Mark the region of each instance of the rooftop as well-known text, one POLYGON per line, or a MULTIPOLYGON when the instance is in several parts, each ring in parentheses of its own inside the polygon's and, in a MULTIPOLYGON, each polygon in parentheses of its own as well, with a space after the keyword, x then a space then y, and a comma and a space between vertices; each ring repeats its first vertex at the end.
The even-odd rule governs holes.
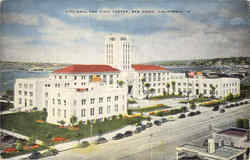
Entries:
POLYGON ((245 152, 245 149, 238 148, 229 146, 223 146, 216 149, 214 153, 209 153, 207 152, 207 148, 202 147, 190 144, 184 144, 184 145, 180 147, 179 146, 177 150, 187 151, 192 152, 199 152, 199 156, 200 155, 207 157, 215 158, 216 156, 216 159, 228 159, 238 155, 245 152))
POLYGON ((74 65, 60 69, 54 71, 53 73, 83 73, 100 72, 120 72, 119 70, 108 65, 74 65))
POLYGON ((242 137, 247 136, 248 133, 246 129, 234 128, 228 128, 230 129, 226 129, 222 131, 216 133, 218 134, 222 134, 231 136, 242 137))
POLYGON ((137 71, 149 71, 154 70, 158 71, 161 70, 165 70, 165 71, 169 69, 166 69, 166 68, 154 65, 150 65, 138 64, 134 64, 132 65, 133 69, 135 69, 137 71))

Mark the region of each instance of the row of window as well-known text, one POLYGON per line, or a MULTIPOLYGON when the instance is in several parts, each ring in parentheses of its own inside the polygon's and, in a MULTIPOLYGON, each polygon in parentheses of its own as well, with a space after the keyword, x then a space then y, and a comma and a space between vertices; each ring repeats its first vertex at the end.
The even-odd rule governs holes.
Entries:
POLYGON ((33 92, 23 91, 19 90, 18 93, 18 95, 22 96, 20 95, 28 96, 28 95, 32 97, 33 96, 33 92))
MULTIPOLYGON (((81 117, 85 117, 87 116, 87 112, 89 111, 89 115, 91 116, 100 115, 104 114, 104 107, 100 107, 96 108, 90 108, 88 109, 84 108, 80 110, 80 115, 81 117)), ((67 118, 67 111, 66 109, 62 110, 63 109, 57 109, 57 113, 57 117, 61 117, 62 115, 62 111, 63 113, 63 117, 66 118, 67 118)), ((106 113, 109 114, 112 112, 112 106, 110 105, 108 105, 106 109, 106 113)), ((118 113, 119 109, 119 108, 118 104, 115 104, 113 110, 114 108, 114 112, 118 113)), ((56 116, 55 113, 56 115, 56 109, 54 108, 52 108, 52 116, 56 116)), ((123 104, 122 109, 123 112, 125 110, 125 106, 123 104)))
POLYGON ((225 87, 230 87, 237 86, 239 84, 236 82, 232 83, 228 83, 222 85, 225 87))
MULTIPOLYGON (((104 80, 107 79, 108 75, 89 75, 88 77, 89 81, 92 81, 92 79, 94 76, 97 77, 102 77, 104 80)), ((75 80, 85 80, 87 76, 85 75, 84 75, 76 76, 76 75, 72 78, 75 80)), ((56 75, 55 74, 54 79, 66 79, 69 77, 66 75, 64 76, 60 75, 56 75)), ((113 75, 109 75, 109 79, 113 79, 113 75)), ((118 73, 116 76, 117 77, 119 77, 118 73)))
POLYGON ((33 106, 33 100, 31 99, 27 100, 27 99, 22 100, 24 99, 20 98, 19 98, 18 102, 21 106, 22 104, 26 107, 27 106, 33 106))
POLYGON ((27 88, 32 89, 33 89, 33 84, 29 84, 25 83, 25 84, 20 83, 18 84, 19 88, 23 88, 22 87, 26 89, 29 89, 27 88))
MULTIPOLYGON (((97 98, 90 98, 90 104, 94 104, 97 103, 98 100, 98 103, 103 103, 105 100, 105 99, 104 97, 101 97, 97 98)), ((63 103, 66 107, 67 104, 67 101, 65 100, 57 99, 57 104, 60 105, 63 103)), ((82 105, 86 105, 87 103, 87 99, 82 99, 81 101, 80 99, 80 104, 82 105)), ((108 97, 106 97, 106 99, 107 102, 111 102, 111 98, 113 97, 110 96, 108 97)), ((114 96, 114 101, 118 101, 119 100, 119 96, 114 96)), ((77 106, 78 105, 77 100, 74 100, 73 103, 74 106, 77 106)), ((52 98, 52 104, 56 104, 56 99, 54 98, 52 98)), ((123 101, 125 97, 123 95, 122 97, 123 101)))

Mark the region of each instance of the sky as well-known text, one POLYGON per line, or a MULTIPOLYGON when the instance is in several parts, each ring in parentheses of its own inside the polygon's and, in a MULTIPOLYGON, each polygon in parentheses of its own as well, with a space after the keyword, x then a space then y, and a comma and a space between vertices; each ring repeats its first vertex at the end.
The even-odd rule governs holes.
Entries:
POLYGON ((93 0, 89 1, 85 0, 18 0, 2 0, 0 3, 1 14, 0 21, 0 60, 5 61, 36 62, 62 63, 85 64, 104 64, 104 39, 106 35, 118 33, 129 35, 132 40, 133 52, 136 58, 134 63, 141 63, 153 61, 168 60, 180 60, 197 59, 221 57, 244 56, 250 56, 250 4, 245 0, 125 0, 93 0), (79 10, 84 11, 99 11, 95 14, 81 14, 65 12, 70 10, 73 11, 79 10), (141 11, 146 10, 156 12, 151 14, 131 14, 132 10, 137 10, 141 11), (158 15, 159 10, 164 11, 181 11, 177 13, 169 12, 158 15), (129 11, 129 13, 111 13, 115 10, 129 11), (109 14, 98 13, 101 11, 112 11, 109 14))

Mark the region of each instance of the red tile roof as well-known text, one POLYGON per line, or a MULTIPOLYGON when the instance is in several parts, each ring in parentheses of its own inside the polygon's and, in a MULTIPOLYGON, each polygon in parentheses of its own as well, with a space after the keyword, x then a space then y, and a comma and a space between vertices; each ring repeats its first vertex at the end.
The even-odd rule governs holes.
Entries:
POLYGON ((60 69, 54 71, 53 73, 83 73, 100 72, 120 72, 119 70, 108 65, 74 65, 60 69))
POLYGON ((150 65, 138 64, 134 64, 132 65, 133 69, 135 69, 137 71, 141 71, 156 70, 169 70, 167 69, 166 68, 154 65, 150 65))

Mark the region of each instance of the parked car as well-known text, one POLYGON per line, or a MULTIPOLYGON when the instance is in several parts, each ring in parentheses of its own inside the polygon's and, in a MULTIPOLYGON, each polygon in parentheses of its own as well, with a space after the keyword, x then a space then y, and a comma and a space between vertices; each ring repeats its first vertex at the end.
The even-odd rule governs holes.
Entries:
POLYGON ((248 104, 250 102, 246 101, 245 100, 244 104, 248 104))
POLYGON ((195 116, 197 114, 194 112, 190 112, 190 114, 189 112, 187 116, 191 117, 189 116, 195 116))
POLYGON ((140 133, 142 130, 141 126, 140 126, 136 127, 136 128, 134 132, 135 133, 140 133))
POLYGON ((128 137, 133 135, 133 132, 131 131, 127 131, 124 133, 124 137, 128 137))
POLYGON ((100 144, 108 142, 108 140, 107 139, 103 137, 99 137, 94 143, 96 144, 100 144))
POLYGON ((58 150, 54 149, 49 149, 48 151, 43 153, 42 156, 45 157, 53 156, 58 154, 58 150))
POLYGON ((164 123, 168 121, 166 118, 161 118, 160 121, 162 123, 164 123))
POLYGON ((225 109, 221 109, 220 112, 220 113, 224 113, 225 111, 225 109))
POLYGON ((152 122, 147 122, 146 126, 145 124, 146 128, 148 128, 152 127, 153 123, 152 125, 152 122))
POLYGON ((181 118, 185 118, 187 116, 184 114, 182 114, 178 117, 181 118))
POLYGON ((121 133, 116 134, 114 137, 111 138, 114 140, 118 140, 123 138, 125 136, 121 133))
POLYGON ((27 158, 32 159, 37 159, 41 158, 41 153, 37 151, 33 151, 29 157, 27 158))
POLYGON ((160 126, 161 124, 162 123, 158 120, 155 120, 154 123, 155 125, 160 126))
POLYGON ((141 129, 144 130, 146 129, 146 125, 140 125, 141 129))
POLYGON ((214 106, 212 110, 213 111, 218 111, 219 110, 219 106, 214 106))
POLYGON ((199 111, 194 112, 197 114, 195 115, 198 115, 202 113, 199 111))

